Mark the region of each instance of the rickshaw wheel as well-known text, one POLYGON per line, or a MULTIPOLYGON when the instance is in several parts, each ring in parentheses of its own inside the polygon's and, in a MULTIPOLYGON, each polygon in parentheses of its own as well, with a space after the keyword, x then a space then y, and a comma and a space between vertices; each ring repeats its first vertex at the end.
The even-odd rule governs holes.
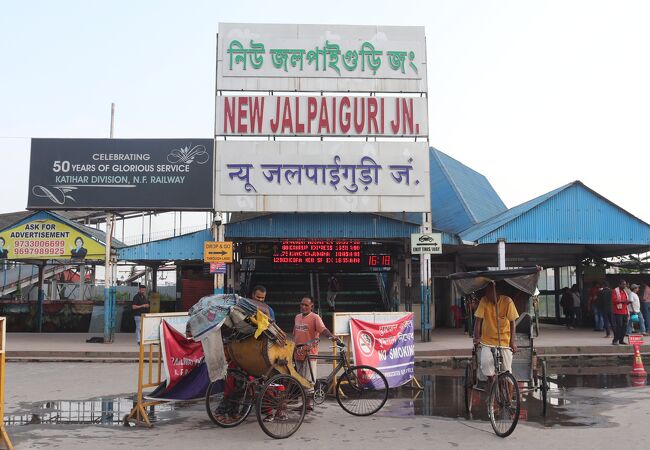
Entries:
POLYGON ((492 383, 488 399, 488 414, 495 434, 500 437, 507 437, 513 432, 518 422, 521 403, 520 392, 518 383, 512 374, 508 372, 504 372, 497 375, 495 382, 492 383))
POLYGON ((289 375, 279 374, 269 379, 263 386, 259 395, 256 412, 259 425, 266 434, 276 439, 281 439, 289 437, 297 431, 303 422, 306 412, 306 395, 304 389, 297 379, 289 375))
POLYGON ((541 391, 542 403, 542 415, 545 417, 547 413, 548 395, 547 367, 545 360, 541 360, 541 370, 540 383, 539 383, 541 391))
POLYGON ((243 372, 237 369, 228 369, 225 380, 220 380, 210 383, 206 391, 206 408, 208 415, 213 422, 221 427, 228 428, 234 427, 245 421, 251 411, 254 398, 254 389, 247 377, 243 372), (231 391, 227 397, 224 397, 224 383, 231 383, 231 391))

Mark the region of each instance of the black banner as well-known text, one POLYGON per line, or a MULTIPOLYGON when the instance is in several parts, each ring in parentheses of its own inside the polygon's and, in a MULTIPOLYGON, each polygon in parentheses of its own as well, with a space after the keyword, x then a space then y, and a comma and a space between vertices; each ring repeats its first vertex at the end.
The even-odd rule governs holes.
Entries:
POLYGON ((212 139, 32 139, 28 209, 68 210, 74 209, 129 210, 213 210, 213 175, 214 147, 212 139))

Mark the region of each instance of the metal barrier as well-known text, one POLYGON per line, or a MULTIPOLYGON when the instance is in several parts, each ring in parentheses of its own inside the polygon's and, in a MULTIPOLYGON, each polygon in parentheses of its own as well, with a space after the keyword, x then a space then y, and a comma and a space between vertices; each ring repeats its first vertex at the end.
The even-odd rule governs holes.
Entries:
POLYGON ((188 312, 143 314, 141 318, 141 328, 138 375, 138 384, 136 402, 130 413, 124 420, 125 424, 132 422, 138 425, 150 427, 152 426, 145 408, 169 402, 160 400, 146 400, 143 391, 145 389, 158 387, 162 382, 162 352, 160 330, 160 324, 164 320, 171 326, 185 334, 185 326, 189 318, 188 312), (145 381, 145 371, 148 375, 145 381))
POLYGON ((4 422, 4 398, 5 374, 6 346, 6 317, 0 317, 0 420, 0 442, 4 443, 9 450, 13 450, 13 445, 5 429, 4 422))

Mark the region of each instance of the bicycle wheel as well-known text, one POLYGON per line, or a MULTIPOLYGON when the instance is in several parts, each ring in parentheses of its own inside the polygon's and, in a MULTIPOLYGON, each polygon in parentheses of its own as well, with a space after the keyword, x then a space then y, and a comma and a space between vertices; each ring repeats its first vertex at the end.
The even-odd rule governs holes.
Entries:
POLYGON ((513 432, 518 422, 520 410, 520 393, 518 383, 512 374, 508 372, 504 372, 497 375, 496 380, 492 384, 488 400, 488 414, 493 428, 498 437, 507 437, 513 432))
POLYGON ((254 389, 247 376, 242 371, 235 369, 228 369, 225 380, 220 380, 210 383, 206 392, 206 397, 205 402, 208 415, 213 422, 221 427, 228 428, 236 426, 245 421, 249 414, 252 408, 254 395, 254 389))
POLYGON ((287 438, 296 432, 303 422, 306 411, 306 397, 303 386, 296 379, 289 375, 280 374, 273 377, 265 383, 259 395, 256 412, 259 425, 266 434, 276 439, 287 438))
POLYGON ((359 366, 352 366, 341 375, 336 384, 336 397, 337 401, 344 411, 356 416, 368 416, 373 414, 380 410, 384 405, 388 397, 388 383, 384 375, 377 369, 370 366, 361 365, 359 366))

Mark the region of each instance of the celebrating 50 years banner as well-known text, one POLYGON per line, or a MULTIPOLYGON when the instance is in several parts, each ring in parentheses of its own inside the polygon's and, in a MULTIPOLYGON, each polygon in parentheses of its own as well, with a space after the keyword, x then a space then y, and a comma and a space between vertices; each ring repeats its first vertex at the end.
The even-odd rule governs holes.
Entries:
POLYGON ((410 381, 414 375, 414 339, 413 314, 409 314, 403 318, 394 322, 377 324, 350 318, 350 330, 355 364, 373 366, 380 370, 386 378, 390 387, 398 387, 410 381))
POLYGON ((212 210, 213 162, 213 140, 209 139, 32 139, 28 205, 28 209, 68 210, 72 209, 151 210, 212 210))

